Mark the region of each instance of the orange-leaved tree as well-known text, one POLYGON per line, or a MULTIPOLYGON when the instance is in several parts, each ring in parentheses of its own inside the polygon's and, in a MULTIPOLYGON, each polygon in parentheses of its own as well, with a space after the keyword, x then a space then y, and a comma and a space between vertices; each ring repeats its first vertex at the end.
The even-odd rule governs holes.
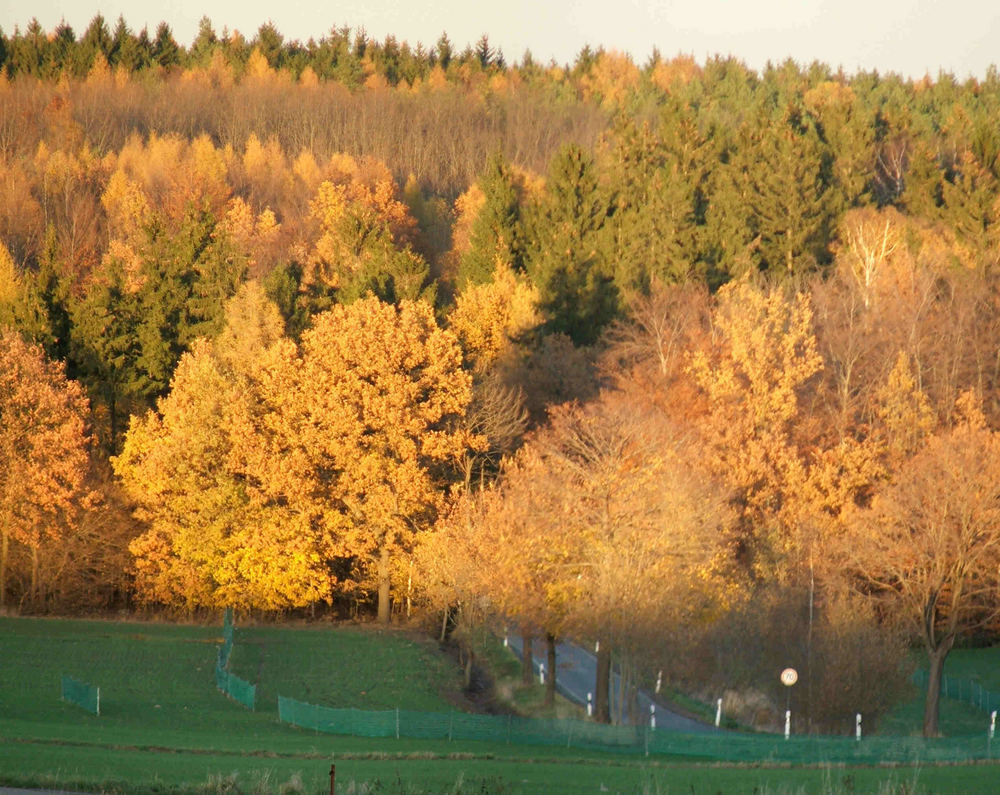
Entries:
POLYGON ((882 598, 908 622, 923 641, 928 656, 929 674, 923 729, 924 736, 937 736, 941 679, 945 660, 959 635, 994 622, 1000 615, 1000 434, 986 427, 978 403, 969 393, 959 400, 959 419, 955 426, 932 435, 921 450, 901 464, 890 483, 875 496, 871 508, 855 512, 841 548, 845 566, 863 592, 882 598))
POLYGON ((812 326, 812 311, 808 296, 801 293, 790 298, 778 289, 759 289, 742 280, 720 289, 714 314, 715 336, 712 345, 692 356, 691 372, 707 398, 709 409, 701 424, 711 466, 733 491, 737 517, 737 532, 731 540, 733 556, 752 577, 772 576, 783 571, 782 562, 796 547, 798 496, 807 478, 806 460, 796 438, 797 424, 801 417, 800 400, 804 386, 822 367, 812 326))
MULTIPOLYGON (((643 408, 627 392, 608 392, 586 406, 565 405, 552 410, 550 423, 533 443, 544 452, 547 485, 560 496, 559 533, 577 539, 579 597, 569 617, 576 637, 599 641, 596 710, 599 721, 610 719, 608 694, 611 653, 617 657, 623 691, 633 689, 640 657, 662 635, 663 627, 689 624, 706 600, 696 594, 718 549, 727 514, 721 489, 683 441, 684 435, 657 409, 643 408)), ((626 699, 620 696, 618 722, 623 721, 626 699)))
POLYGON ((6 572, 11 539, 31 549, 32 562, 30 596, 34 598, 38 580, 38 549, 45 538, 58 538, 74 521, 87 496, 85 480, 89 468, 88 437, 85 424, 89 406, 78 382, 67 379, 62 365, 47 360, 40 346, 27 343, 11 330, 0 330, 0 605, 4 604, 7 589, 6 572))

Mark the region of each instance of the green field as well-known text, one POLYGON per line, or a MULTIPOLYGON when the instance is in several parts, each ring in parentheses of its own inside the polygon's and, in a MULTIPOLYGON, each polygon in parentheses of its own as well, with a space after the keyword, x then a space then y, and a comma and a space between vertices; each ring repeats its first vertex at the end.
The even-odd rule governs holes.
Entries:
POLYGON ((994 792, 1000 769, 990 765, 877 768, 813 767, 807 768, 699 765, 678 758, 625 756, 574 749, 496 743, 354 738, 313 734, 277 722, 277 693, 313 703, 373 709, 395 708, 439 712, 455 709, 461 677, 455 666, 433 643, 402 632, 331 626, 238 628, 230 669, 258 685, 256 711, 251 713, 215 690, 213 673, 221 627, 60 620, 0 619, 0 784, 114 792, 329 792, 329 764, 337 764, 337 792, 760 792, 994 792), (59 700, 59 680, 62 673, 101 687, 101 717, 59 700))

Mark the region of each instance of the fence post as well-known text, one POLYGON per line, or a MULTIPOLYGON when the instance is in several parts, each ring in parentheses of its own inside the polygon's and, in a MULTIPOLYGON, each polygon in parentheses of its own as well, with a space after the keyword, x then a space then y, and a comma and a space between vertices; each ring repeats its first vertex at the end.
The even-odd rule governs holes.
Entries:
POLYGON ((331 764, 330 773, 330 795, 335 795, 335 764, 331 764))

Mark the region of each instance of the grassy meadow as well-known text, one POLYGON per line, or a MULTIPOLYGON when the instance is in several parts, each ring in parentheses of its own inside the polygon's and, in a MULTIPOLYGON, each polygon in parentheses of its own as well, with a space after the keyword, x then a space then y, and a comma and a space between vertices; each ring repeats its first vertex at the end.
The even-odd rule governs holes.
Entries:
POLYGON ((331 625, 238 627, 230 669, 257 685, 257 710, 251 713, 215 690, 213 673, 221 627, 101 621, 0 618, 0 785, 54 787, 93 792, 328 793, 330 763, 337 765, 337 792, 512 792, 674 792, 990 792, 1000 772, 991 765, 891 768, 718 766, 665 757, 636 757, 571 749, 478 742, 378 739, 319 735, 277 722, 276 695, 332 706, 448 712, 461 706, 459 669, 432 641, 401 631, 331 625), (100 717, 58 699, 61 673, 101 687, 100 717))

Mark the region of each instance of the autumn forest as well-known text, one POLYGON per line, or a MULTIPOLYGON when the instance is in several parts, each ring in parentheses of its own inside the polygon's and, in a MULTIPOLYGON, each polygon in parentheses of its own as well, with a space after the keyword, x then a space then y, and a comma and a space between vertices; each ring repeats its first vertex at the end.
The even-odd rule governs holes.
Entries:
MULTIPOLYGON (((0 40, 0 606, 34 614, 148 610, 190 615, 230 606, 254 615, 422 620, 455 638, 471 661, 487 634, 513 630, 550 647, 561 637, 600 645, 599 666, 615 664, 635 683, 659 671, 687 692, 752 691, 790 659, 802 674, 811 729, 844 732, 860 700, 875 714, 891 706, 912 672, 908 649, 920 649, 930 673, 924 733, 937 733, 937 681, 956 642, 991 642, 1000 627, 1000 74, 961 83, 946 74, 916 80, 785 62, 756 73, 732 58, 653 57, 643 65, 615 52, 584 49, 572 64, 508 62, 486 37, 460 50, 445 37, 428 47, 339 27, 310 42, 286 41, 270 23, 250 38, 203 23, 188 48, 162 23, 153 35, 96 17, 80 36, 65 24, 47 32, 34 20, 0 40)), ((610 720, 606 695, 598 692, 597 715, 610 720)))

